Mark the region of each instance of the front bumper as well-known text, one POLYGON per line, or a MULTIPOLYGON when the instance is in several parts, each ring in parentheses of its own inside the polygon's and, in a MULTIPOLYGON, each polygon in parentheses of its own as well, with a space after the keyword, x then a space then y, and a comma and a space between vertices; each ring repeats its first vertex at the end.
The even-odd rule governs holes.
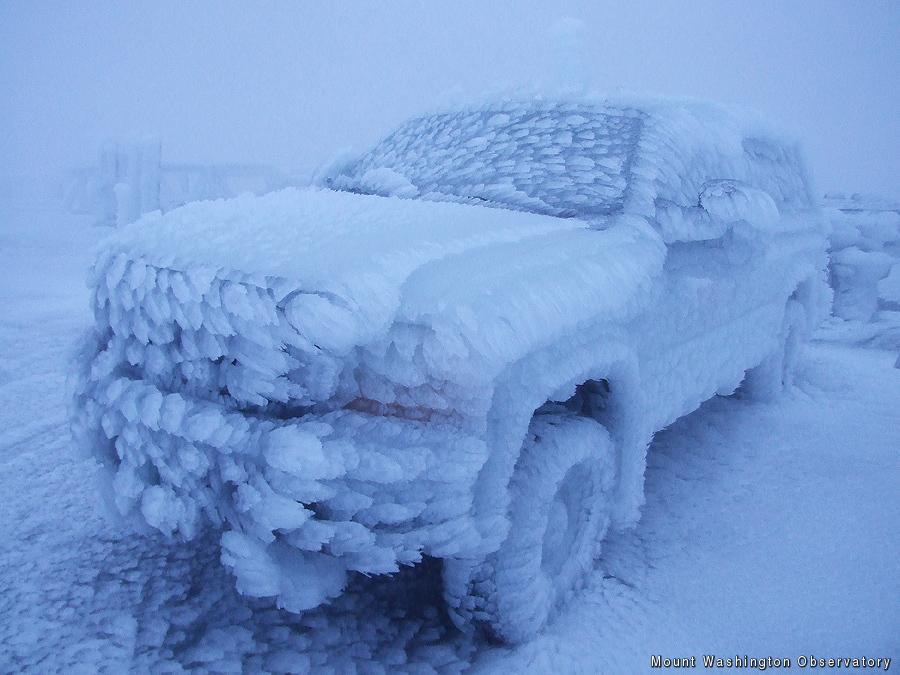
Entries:
POLYGON ((189 540, 207 526, 222 530, 223 561, 235 571, 239 590, 253 596, 276 596, 279 605, 296 612, 319 604, 341 591, 348 571, 376 574, 395 572, 399 565, 417 563, 424 554, 440 557, 462 555, 479 544, 472 512, 473 485, 488 453, 484 441, 446 423, 377 415, 347 409, 286 419, 244 411, 179 391, 165 391, 125 361, 116 362, 115 333, 92 333, 80 355, 72 418, 73 435, 104 467, 105 488, 118 512, 169 535, 189 540))

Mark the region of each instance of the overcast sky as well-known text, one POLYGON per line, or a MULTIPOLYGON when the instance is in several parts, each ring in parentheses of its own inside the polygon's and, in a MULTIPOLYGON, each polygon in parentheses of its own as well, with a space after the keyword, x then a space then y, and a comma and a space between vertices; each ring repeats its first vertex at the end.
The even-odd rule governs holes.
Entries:
POLYGON ((586 37, 583 59, 593 89, 615 88, 704 97, 753 107, 782 122, 802 139, 819 189, 900 193, 900 0, 831 1, 743 0, 588 2, 316 3, 174 3, 24 2, 5 0, 0 3, 0 93, 0 174, 29 173, 92 161, 101 140, 161 135, 165 159, 172 161, 252 161, 299 167, 325 162, 344 147, 363 148, 393 126, 455 88, 476 95, 491 87, 546 82, 554 70, 548 28, 563 14, 582 20, 586 37))

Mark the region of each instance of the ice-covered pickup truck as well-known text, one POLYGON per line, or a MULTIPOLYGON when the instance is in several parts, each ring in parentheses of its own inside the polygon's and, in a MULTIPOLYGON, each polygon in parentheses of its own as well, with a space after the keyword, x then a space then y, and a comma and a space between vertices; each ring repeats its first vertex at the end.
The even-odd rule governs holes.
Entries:
POLYGON ((770 395, 788 381, 793 356, 825 305, 825 238, 797 146, 762 124, 710 104, 647 100, 508 101, 414 118, 366 154, 333 167, 315 188, 191 204, 163 215, 151 214, 115 233, 102 247, 90 278, 96 324, 81 353, 73 418, 74 434, 105 466, 107 495, 120 513, 184 540, 209 527, 221 530, 222 561, 233 570, 239 591, 302 612, 342 592, 349 573, 388 574, 430 556, 443 559, 445 595, 453 621, 509 642, 534 635, 592 562, 607 529, 631 527, 640 516, 647 445, 656 432, 716 394, 732 393, 744 381, 747 394, 770 395))

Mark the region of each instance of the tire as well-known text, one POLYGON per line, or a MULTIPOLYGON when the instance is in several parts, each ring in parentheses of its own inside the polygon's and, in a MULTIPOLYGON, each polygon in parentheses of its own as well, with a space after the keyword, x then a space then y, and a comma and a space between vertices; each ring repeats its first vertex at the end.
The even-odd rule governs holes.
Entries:
POLYGON ((592 567, 600 542, 609 525, 609 504, 614 474, 613 444, 605 428, 592 419, 571 414, 535 415, 530 427, 510 485, 510 532, 500 548, 483 561, 444 560, 445 597, 451 618, 463 630, 476 630, 492 641, 506 643, 523 643, 541 630, 553 612, 592 567))
POLYGON ((806 335, 806 312, 801 303, 792 299, 787 302, 777 349, 760 364, 747 372, 742 389, 751 399, 762 401, 771 401, 776 399, 793 384, 796 367, 806 335))

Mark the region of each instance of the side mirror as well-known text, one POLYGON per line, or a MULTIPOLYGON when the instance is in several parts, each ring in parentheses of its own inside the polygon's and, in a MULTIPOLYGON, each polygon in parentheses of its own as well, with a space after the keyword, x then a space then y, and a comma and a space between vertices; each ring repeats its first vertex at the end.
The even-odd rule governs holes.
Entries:
POLYGON ((713 179, 703 183, 695 205, 685 206, 666 200, 658 199, 656 203, 656 222, 666 243, 715 240, 725 236, 735 224, 743 222, 754 228, 767 229, 777 224, 780 217, 779 209, 769 194, 764 191, 734 179, 713 179))
POLYGON ((760 228, 767 228, 776 224, 780 216, 779 209, 770 195, 764 191, 734 179, 714 179, 703 184, 698 199, 698 205, 709 214, 710 218, 727 226, 737 222, 743 221, 760 228))

